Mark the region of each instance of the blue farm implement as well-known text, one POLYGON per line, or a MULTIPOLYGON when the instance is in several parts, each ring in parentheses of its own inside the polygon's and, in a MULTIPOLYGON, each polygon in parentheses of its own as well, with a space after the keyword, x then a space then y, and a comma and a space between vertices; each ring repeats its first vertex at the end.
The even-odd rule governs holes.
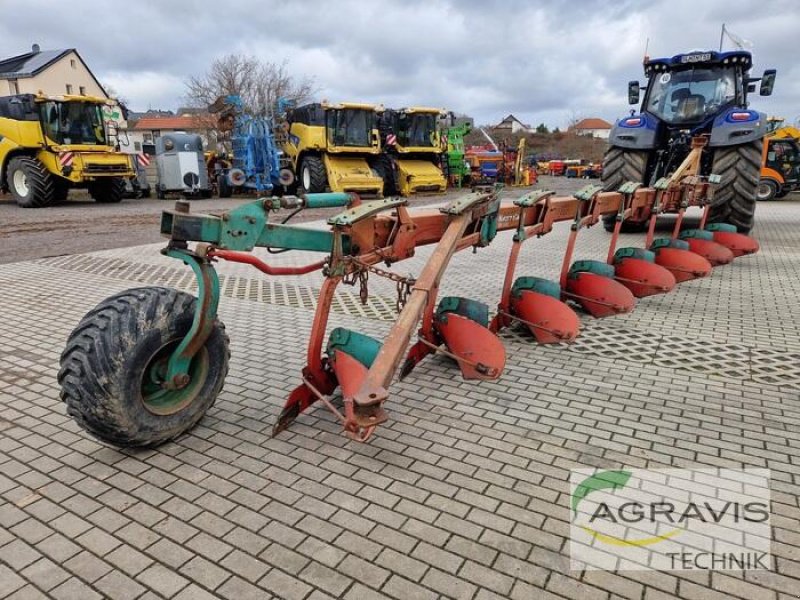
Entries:
POLYGON ((666 240, 648 240, 648 248, 616 248, 619 231, 626 219, 650 218, 651 236, 656 216, 666 208, 709 207, 714 201, 715 178, 698 176, 697 159, 705 142, 701 139, 681 173, 652 187, 627 181, 611 192, 591 185, 572 196, 560 197, 549 191, 533 191, 509 202, 501 202, 494 187, 478 188, 439 209, 409 210, 405 199, 383 199, 364 202, 354 193, 325 193, 257 199, 218 216, 190 213, 186 201, 163 213, 160 232, 170 240, 162 253, 186 263, 197 276, 197 297, 167 288, 155 287, 132 289, 108 298, 88 313, 73 332, 62 355, 59 379, 68 411, 84 429, 104 441, 121 447, 154 445, 173 438, 197 424, 222 389, 228 366, 228 338, 216 311, 221 293, 214 263, 220 260, 248 263, 271 277, 320 272, 321 282, 306 352, 306 365, 272 428, 277 435, 317 401, 331 411, 351 439, 365 442, 388 417, 385 406, 395 373, 407 378, 427 355, 439 353, 454 360, 465 379, 497 379, 509 358, 496 332, 517 322, 528 328, 539 343, 570 342, 579 334, 578 310, 603 318, 632 311, 636 299, 671 292, 679 282, 710 274, 710 262, 691 250, 690 240, 704 240, 703 253, 728 251, 740 256, 759 249, 753 238, 718 224, 680 236, 679 226, 666 240), (490 316, 489 304, 476 299, 439 295, 440 281, 455 252, 488 247, 499 233, 508 231, 514 235, 496 315, 490 316), (388 278, 396 285, 398 317, 382 341, 347 328, 328 329, 329 314, 339 283, 359 285, 361 298, 367 301, 369 275, 388 278), (558 281, 516 274, 524 242, 549 234, 558 223, 569 223, 570 231, 558 281), (344 211, 329 218, 327 230, 269 222, 273 211, 339 207, 344 211), (615 223, 607 255, 573 259, 581 231, 605 220, 615 223), (302 266, 271 266, 249 252, 256 247, 319 252, 322 258, 302 266), (416 277, 402 276, 377 264, 391 265, 414 256, 418 246, 435 246, 416 277))
POLYGON ((229 132, 232 151, 231 165, 222 169, 217 174, 217 183, 219 195, 226 198, 234 191, 250 191, 262 194, 270 192, 276 187, 291 184, 286 178, 288 173, 281 171, 280 157, 281 153, 276 144, 273 134, 274 124, 268 117, 256 116, 247 113, 239 96, 229 95, 220 98, 209 107, 210 112, 219 114, 218 125, 221 132, 229 132))

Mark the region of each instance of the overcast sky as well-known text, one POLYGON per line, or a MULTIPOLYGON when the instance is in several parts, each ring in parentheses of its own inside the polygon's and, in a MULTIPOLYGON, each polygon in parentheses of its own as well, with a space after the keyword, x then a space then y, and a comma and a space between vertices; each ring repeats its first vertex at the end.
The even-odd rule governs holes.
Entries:
MULTIPOLYGON (((381 102, 388 106, 433 105, 473 115, 479 123, 493 123, 511 112, 526 123, 563 127, 572 116, 600 116, 610 120, 626 114, 626 81, 642 77, 641 62, 648 37, 650 57, 667 56, 694 49, 717 49, 721 24, 753 44, 755 75, 772 66, 779 71, 773 98, 754 97, 753 108, 793 120, 800 117, 800 56, 798 52, 800 0, 331 0, 231 0, 227 2, 195 0, 137 0, 118 4, 90 0, 0 0, 0 55, 9 56, 27 52, 33 42, 45 49, 76 47, 102 83, 111 85, 135 110, 174 109, 183 102, 185 78, 203 73, 216 56, 242 52, 275 62, 286 60, 296 74, 313 76, 320 100, 381 102)), ((724 48, 734 49, 728 39, 724 48)))

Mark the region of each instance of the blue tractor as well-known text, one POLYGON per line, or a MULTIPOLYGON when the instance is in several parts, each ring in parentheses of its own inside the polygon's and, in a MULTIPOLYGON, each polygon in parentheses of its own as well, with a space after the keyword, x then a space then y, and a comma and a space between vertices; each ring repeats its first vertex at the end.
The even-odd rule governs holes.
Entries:
MULTIPOLYGON (((644 59, 644 72, 648 79, 640 111, 618 121, 611 132, 602 170, 602 180, 606 190, 615 190, 624 182, 633 181, 652 186, 658 179, 672 174, 689 153, 693 136, 709 135, 701 163, 701 175, 715 174, 721 177, 710 209, 708 222, 730 223, 746 234, 753 226, 762 157, 762 140, 767 131, 767 116, 749 108, 748 94, 756 91, 756 82, 760 82, 760 96, 769 96, 772 92, 776 73, 774 69, 766 70, 761 78, 751 78, 752 55, 740 50, 727 52, 703 51, 676 55, 670 58, 644 59)), ((629 104, 638 104, 641 90, 639 81, 630 81, 628 88, 629 104)), ((627 221, 622 225, 625 231, 642 231, 647 225, 646 221, 627 221)), ((607 230, 613 230, 615 217, 611 216, 603 220, 607 230)))
POLYGON ((272 120, 266 117, 250 115, 245 110, 241 98, 237 95, 229 95, 218 98, 208 109, 213 113, 219 113, 218 127, 221 132, 230 132, 230 136, 233 155, 229 166, 221 167, 215 177, 220 197, 229 197, 235 191, 254 191, 259 194, 271 193, 275 191, 282 191, 291 184, 294 178, 290 170, 281 168, 281 152, 276 145, 273 133, 274 127, 272 120))

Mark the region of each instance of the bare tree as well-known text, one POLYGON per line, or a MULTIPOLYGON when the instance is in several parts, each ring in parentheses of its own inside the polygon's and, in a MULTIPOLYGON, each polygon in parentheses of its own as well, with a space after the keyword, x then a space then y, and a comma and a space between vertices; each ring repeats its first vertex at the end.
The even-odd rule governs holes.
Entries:
POLYGON ((187 103, 192 106, 206 108, 222 95, 239 95, 247 111, 255 115, 267 115, 273 113, 278 98, 283 98, 299 104, 308 100, 315 91, 313 79, 306 77, 297 78, 289 72, 286 60, 280 63, 264 61, 255 57, 241 54, 230 54, 214 60, 207 72, 199 76, 192 76, 185 82, 187 103))

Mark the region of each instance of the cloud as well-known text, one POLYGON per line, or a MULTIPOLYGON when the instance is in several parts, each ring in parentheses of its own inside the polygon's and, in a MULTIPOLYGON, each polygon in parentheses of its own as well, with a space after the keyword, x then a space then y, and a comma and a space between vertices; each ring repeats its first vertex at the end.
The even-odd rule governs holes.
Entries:
POLYGON ((109 83, 139 111, 149 107, 172 109, 183 103, 185 78, 204 72, 215 57, 238 51, 276 62, 287 61, 294 73, 314 78, 321 99, 381 102, 388 106, 433 105, 473 115, 480 122, 495 122, 510 112, 526 122, 563 126, 571 115, 600 116, 611 120, 626 112, 625 92, 628 79, 642 79, 641 60, 647 43, 650 56, 668 56, 696 48, 717 48, 721 24, 754 43, 755 75, 768 66, 779 69, 775 97, 754 97, 753 107, 792 119, 800 116, 800 65, 791 51, 796 42, 797 0, 761 0, 758 12, 747 0, 621 0, 576 0, 572 2, 512 0, 308 0, 293 2, 238 0, 223 6, 217 2, 181 0, 142 0, 125 4, 125 13, 99 0, 85 0, 78 11, 73 5, 47 0, 28 0, 24 3, 4 3, 4 18, 0 24, 0 54, 8 56, 26 51, 34 41, 44 48, 76 47, 101 81, 109 83))

